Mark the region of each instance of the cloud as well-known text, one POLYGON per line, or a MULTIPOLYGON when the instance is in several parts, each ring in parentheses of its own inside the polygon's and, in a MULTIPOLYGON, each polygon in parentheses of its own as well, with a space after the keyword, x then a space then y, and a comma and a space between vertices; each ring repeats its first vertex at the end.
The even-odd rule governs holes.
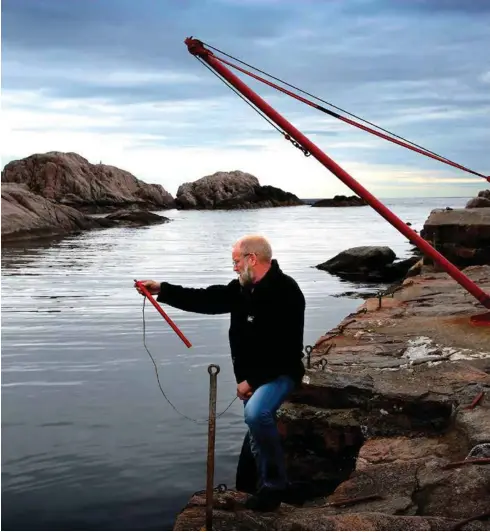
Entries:
MULTIPOLYGON (((488 141, 490 99, 487 54, 489 13, 484 2, 354 0, 350 2, 281 1, 187 0, 150 1, 108 0, 102 2, 42 0, 4 0, 2 7, 3 62, 2 67, 2 155, 4 162, 40 151, 74 151, 94 161, 100 160, 127 169, 145 181, 162 183, 172 194, 184 180, 193 180, 218 170, 239 169, 255 172, 263 184, 274 184, 303 196, 329 195, 346 188, 334 178, 325 179, 325 170, 282 139, 277 132, 189 54, 183 42, 186 36, 194 35, 312 93, 478 171, 490 173, 488 141)), ((416 182, 418 194, 432 194, 437 185, 442 195, 458 186, 464 194, 468 191, 467 175, 371 136, 316 111, 246 77, 247 83, 339 163, 360 173, 364 183, 375 188, 379 194, 405 193, 416 182)), ((484 185, 475 177, 474 192, 484 185)))
MULTIPOLYGON (((400 2, 398 8, 403 9, 412 10, 424 12, 430 14, 435 14, 443 12, 448 13, 455 13, 459 15, 472 17, 474 14, 490 12, 490 5, 487 0, 472 0, 472 2, 462 2, 459 0, 411 0, 408 2, 400 2)), ((373 2, 367 2, 368 4, 373 2)))

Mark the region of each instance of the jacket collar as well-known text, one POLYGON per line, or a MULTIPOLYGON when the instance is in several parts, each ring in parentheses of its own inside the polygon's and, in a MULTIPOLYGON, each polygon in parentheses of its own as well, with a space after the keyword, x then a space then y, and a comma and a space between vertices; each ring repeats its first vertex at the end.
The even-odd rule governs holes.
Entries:
POLYGON ((271 266, 262 279, 257 283, 251 284, 241 288, 242 292, 246 294, 250 295, 256 290, 261 290, 266 287, 282 272, 276 259, 272 259, 271 266))
POLYGON ((281 273, 281 270, 278 263, 276 259, 272 259, 270 268, 269 269, 261 280, 257 283, 251 286, 255 288, 262 287, 267 285, 275 278, 281 273))

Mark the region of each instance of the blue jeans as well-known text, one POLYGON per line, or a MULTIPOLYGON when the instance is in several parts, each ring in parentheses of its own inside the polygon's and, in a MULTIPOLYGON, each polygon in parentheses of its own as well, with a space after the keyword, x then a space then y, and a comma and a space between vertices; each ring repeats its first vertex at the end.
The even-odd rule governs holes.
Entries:
POLYGON ((286 488, 287 480, 283 452, 279 433, 276 422, 276 412, 281 405, 294 388, 294 382, 289 376, 281 376, 276 379, 257 388, 251 397, 244 402, 244 413, 245 421, 249 428, 250 442, 251 449, 256 461, 259 480, 259 487, 267 487, 277 489, 286 488))

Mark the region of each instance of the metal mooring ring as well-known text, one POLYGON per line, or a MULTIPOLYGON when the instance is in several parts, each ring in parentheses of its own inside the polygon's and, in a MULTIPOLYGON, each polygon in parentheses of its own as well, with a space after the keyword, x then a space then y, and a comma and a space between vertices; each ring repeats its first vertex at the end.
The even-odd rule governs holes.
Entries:
POLYGON ((211 375, 217 375, 220 371, 220 367, 219 365, 211 364, 208 367, 208 373, 211 375))

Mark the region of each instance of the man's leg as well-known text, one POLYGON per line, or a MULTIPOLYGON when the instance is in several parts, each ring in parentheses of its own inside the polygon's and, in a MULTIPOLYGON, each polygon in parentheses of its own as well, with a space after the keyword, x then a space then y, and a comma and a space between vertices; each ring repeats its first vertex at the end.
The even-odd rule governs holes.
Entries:
POLYGON ((250 435, 250 431, 247 431, 242 446, 236 472, 236 489, 239 491, 251 494, 257 492, 258 477, 259 479, 257 464, 257 459, 253 453, 250 435))
POLYGON ((255 456, 260 477, 260 488, 267 490, 281 490, 285 488, 287 483, 283 452, 281 442, 276 423, 276 411, 294 388, 294 382, 290 377, 282 376, 277 379, 259 387, 245 405, 245 420, 249 428, 252 440, 251 445, 255 456))

